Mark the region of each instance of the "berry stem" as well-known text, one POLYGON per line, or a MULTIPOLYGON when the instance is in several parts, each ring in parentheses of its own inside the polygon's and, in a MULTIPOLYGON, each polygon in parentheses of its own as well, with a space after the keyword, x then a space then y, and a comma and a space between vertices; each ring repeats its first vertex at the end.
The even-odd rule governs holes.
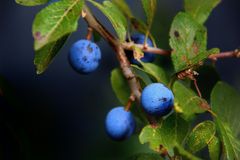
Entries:
POLYGON ((202 95, 197 83, 197 81, 194 77, 193 83, 194 81, 194 85, 200 98, 202 98, 202 95))
POLYGON ((130 96, 128 101, 126 105, 125 104, 125 109, 126 111, 130 111, 132 104, 133 101, 134 103, 135 99, 135 98, 133 94, 130 95, 132 96, 130 96))
POLYGON ((91 40, 93 31, 94 30, 90 27, 88 27, 88 31, 86 37, 87 40, 91 40))

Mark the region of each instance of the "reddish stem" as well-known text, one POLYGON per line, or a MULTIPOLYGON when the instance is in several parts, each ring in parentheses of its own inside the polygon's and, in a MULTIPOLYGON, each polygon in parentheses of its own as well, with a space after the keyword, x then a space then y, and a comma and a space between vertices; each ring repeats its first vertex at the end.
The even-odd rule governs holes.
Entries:
POLYGON ((125 104, 125 109, 126 111, 130 111, 132 104, 133 101, 134 103, 135 99, 135 98, 133 94, 130 95, 132 96, 130 96, 128 101, 126 105, 125 104))
POLYGON ((129 42, 127 43, 122 43, 122 47, 126 50, 133 50, 133 46, 135 46, 139 48, 144 52, 150 52, 155 54, 164 55, 170 55, 171 53, 171 51, 161 49, 157 48, 144 45, 138 44, 134 44, 133 42, 129 42))
MULTIPOLYGON (((130 42, 126 43, 122 43, 122 47, 127 50, 133 50, 132 46, 134 45, 135 46, 139 48, 143 51, 146 52, 150 52, 154 54, 165 55, 163 56, 168 56, 172 54, 172 51, 170 50, 166 50, 154 47, 147 47, 143 44, 144 45, 139 44, 135 44, 130 42)), ((228 51, 215 54, 210 55, 208 58, 212 60, 215 60, 225 58, 240 58, 240 50, 237 49, 233 51, 228 51)))
POLYGON ((240 51, 237 49, 233 51, 220 52, 222 53, 214 54, 211 55, 207 58, 214 60, 225 58, 240 58, 240 51))
POLYGON ((197 80, 196 79, 192 80, 194 81, 194 85, 200 98, 202 98, 202 95, 197 83, 197 80))
POLYGON ((94 30, 90 27, 88 27, 88 30, 86 38, 87 40, 91 40, 93 31, 94 30))

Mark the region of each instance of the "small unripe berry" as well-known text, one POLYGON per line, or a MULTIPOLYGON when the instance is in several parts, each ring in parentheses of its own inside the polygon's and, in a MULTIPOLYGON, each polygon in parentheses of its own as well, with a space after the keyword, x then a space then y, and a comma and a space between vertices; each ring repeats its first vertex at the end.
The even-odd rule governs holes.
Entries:
POLYGON ((121 106, 119 107, 113 108, 107 115, 105 122, 105 126, 106 132, 109 137, 114 140, 120 141, 128 138, 133 134, 135 127, 135 121, 133 116, 131 112, 124 109, 125 108, 121 106))
POLYGON ((158 116, 164 116, 168 114, 172 110, 174 103, 174 96, 171 90, 164 85, 160 83, 152 83, 144 88, 142 92, 141 99, 142 106, 143 108, 148 114, 158 116))
POLYGON ((101 60, 101 52, 98 46, 94 43, 88 40, 80 40, 75 43, 72 46, 69 53, 69 62, 73 69, 80 73, 85 74, 87 74, 96 70, 99 65, 99 61, 101 60))

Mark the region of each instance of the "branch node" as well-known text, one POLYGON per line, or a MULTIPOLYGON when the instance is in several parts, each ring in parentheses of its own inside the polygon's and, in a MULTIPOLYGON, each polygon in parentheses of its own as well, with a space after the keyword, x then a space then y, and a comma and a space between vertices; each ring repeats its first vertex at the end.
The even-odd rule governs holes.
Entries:
POLYGON ((81 15, 84 19, 85 18, 87 14, 84 10, 82 10, 81 15))
POLYGON ((194 82, 194 85, 196 89, 199 96, 200 97, 202 97, 202 95, 197 83, 197 81, 195 77, 196 76, 200 75, 199 74, 199 73, 195 71, 191 68, 188 69, 183 71, 182 71, 177 74, 177 78, 182 80, 186 78, 188 78, 194 82))

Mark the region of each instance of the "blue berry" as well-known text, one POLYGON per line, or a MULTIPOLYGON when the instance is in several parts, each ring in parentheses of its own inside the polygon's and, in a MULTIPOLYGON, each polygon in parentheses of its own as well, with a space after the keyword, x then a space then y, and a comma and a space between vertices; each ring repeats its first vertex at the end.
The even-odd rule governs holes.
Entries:
POLYGON ((141 100, 142 106, 143 108, 148 114, 158 116, 164 116, 168 114, 172 109, 174 104, 174 96, 171 90, 169 89, 164 85, 160 83, 152 83, 144 88, 142 93, 141 100))
POLYGON ((135 121, 133 116, 131 112, 124 109, 124 107, 120 106, 119 107, 113 108, 107 115, 105 122, 105 128, 108 135, 111 139, 119 141, 122 140, 129 138, 133 133, 135 129, 135 121))
MULTIPOLYGON (((145 35, 141 34, 135 34, 131 36, 131 39, 134 43, 139 44, 144 44, 145 38, 146 38, 145 35)), ((141 61, 146 62, 153 62, 156 56, 157 55, 148 52, 144 52, 144 57, 141 58, 141 61)), ((139 66, 139 62, 135 59, 134 60, 133 53, 129 53, 128 51, 127 55, 130 60, 131 63, 138 64, 139 66)), ((149 47, 153 47, 153 45, 152 41, 148 38, 147 39, 147 43, 149 47)))
POLYGON ((80 40, 73 44, 70 50, 69 57, 69 62, 73 69, 80 73, 85 74, 87 74, 96 70, 99 65, 99 61, 101 60, 101 52, 98 46, 94 43, 88 40, 80 40))

